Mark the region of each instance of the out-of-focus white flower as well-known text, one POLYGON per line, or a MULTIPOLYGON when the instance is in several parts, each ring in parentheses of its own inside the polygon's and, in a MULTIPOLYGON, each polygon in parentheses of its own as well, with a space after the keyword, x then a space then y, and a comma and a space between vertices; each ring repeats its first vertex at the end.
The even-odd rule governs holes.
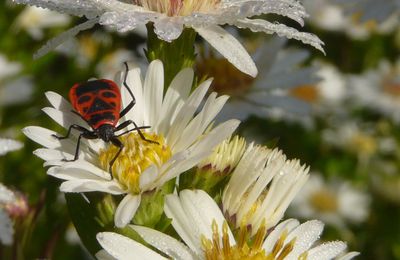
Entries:
POLYGON ((359 224, 365 221, 369 214, 369 209, 370 197, 364 192, 354 187, 351 183, 344 181, 339 182, 326 183, 320 175, 315 174, 311 174, 311 177, 300 192, 301 196, 296 196, 291 206, 290 210, 295 216, 307 219, 312 218, 320 219, 324 222, 340 228, 345 228, 348 222, 356 224, 359 224))
POLYGON ((11 151, 17 150, 21 148, 22 148, 23 144, 17 141, 10 139, 8 139, 0 138, 0 156, 5 154, 11 151))
POLYGON ((30 98, 33 90, 33 85, 31 79, 27 76, 20 76, 22 65, 16 62, 12 62, 7 59, 7 57, 0 53, 0 106, 4 106, 16 104, 26 101, 30 98))
POLYGON ((388 155, 396 153, 397 145, 396 141, 393 136, 389 136, 382 133, 382 129, 386 127, 385 124, 389 122, 382 121, 377 125, 375 122, 369 123, 362 122, 353 118, 347 118, 338 116, 340 117, 332 117, 329 121, 329 128, 322 129, 322 140, 327 144, 333 147, 341 149, 352 153, 358 156, 361 162, 368 162, 372 157, 376 158, 380 155, 388 155))
POLYGON ((372 0, 332 0, 340 5, 344 8, 346 13, 351 14, 356 14, 360 16, 361 22, 364 22, 372 20, 382 23, 388 19, 394 18, 399 24, 400 14, 400 2, 397 0, 382 0, 378 1, 372 0))
MULTIPOLYGON (((379 23, 376 22, 373 18, 369 19, 365 19, 365 17, 360 20, 359 17, 362 11, 360 10, 352 15, 348 13, 349 9, 346 8, 346 4, 340 5, 337 3, 341 0, 321 0, 317 1, 311 0, 302 0, 306 9, 310 14, 310 22, 325 30, 345 32, 350 38, 363 40, 369 37, 370 34, 374 32, 384 34, 392 32, 397 28, 399 23, 397 15, 387 16, 385 20, 379 23)), ((386 6, 378 1, 372 1, 381 7, 386 6)), ((345 0, 347 4, 352 0, 345 0)), ((370 9, 375 11, 377 9, 370 9)))
POLYGON ((356 105, 366 107, 381 113, 391 119, 396 123, 400 123, 400 58, 394 65, 387 61, 381 61, 379 65, 376 69, 371 69, 360 75, 355 75, 349 76, 348 87, 351 93, 350 94, 356 105))
MULTIPOLYGON (((14 231, 13 224, 10 214, 6 208, 15 203, 19 203, 16 194, 1 183, 0 184, 0 243, 4 245, 11 245, 13 242, 14 231)), ((8 139, 4 139, 0 138, 0 155, 4 155, 8 152, 16 150, 22 147, 22 144, 16 141, 8 139)))
MULTIPOLYGON (((129 64, 135 64, 135 68, 136 67, 143 69, 146 67, 145 63, 147 63, 144 57, 139 57, 133 52, 129 50, 125 49, 118 49, 106 55, 105 55, 103 59, 98 63, 96 67, 96 71, 100 78, 113 78, 120 69, 121 65, 125 62, 129 62, 129 64)), ((132 67, 132 65, 129 66, 132 67)))
MULTIPOLYGON (((155 32, 159 38, 169 42, 179 37, 185 27, 192 28, 241 71, 254 77, 257 73, 257 69, 251 58, 238 40, 237 40, 219 25, 227 24, 242 28, 248 28, 254 32, 276 33, 280 36, 296 39, 313 46, 322 51, 322 42, 314 35, 302 32, 280 23, 275 23, 262 19, 252 19, 248 18, 265 14, 275 14, 287 17, 303 25, 303 18, 307 16, 301 3, 295 0, 246 0, 242 1, 230 0, 185 1, 181 0, 135 0, 131 2, 115 0, 14 0, 15 2, 38 6, 78 16, 84 15, 90 20, 65 33, 49 45, 59 44, 63 38, 72 36, 84 29, 91 27, 97 23, 114 27, 121 32, 130 31, 141 25, 153 22, 155 32)), ((48 51, 47 46, 42 52, 48 51)))
MULTIPOLYGON (((309 221, 301 224, 296 219, 290 219, 278 224, 268 235, 265 227, 259 229, 254 236, 253 243, 249 244, 247 240, 247 229, 242 229, 235 236, 228 226, 222 213, 213 199, 206 192, 199 190, 184 190, 179 195, 168 195, 166 199, 165 212, 172 220, 172 225, 185 244, 163 233, 146 227, 136 226, 131 226, 145 241, 169 257, 177 260, 204 259, 247 259, 251 257, 255 259, 298 259, 304 257, 308 259, 334 259, 346 249, 346 244, 341 241, 328 242, 312 247, 318 240, 323 230, 323 223, 316 220, 309 221)), ((137 242, 116 233, 104 232, 97 235, 98 240, 104 250, 98 255, 99 259, 108 259, 102 257, 110 257, 118 259, 167 259, 163 256, 137 242)), ((359 253, 351 252, 339 259, 350 259, 359 253)))
POLYGON ((393 160, 376 160, 372 166, 373 167, 370 172, 371 174, 371 183, 373 190, 379 194, 383 198, 395 204, 400 205, 400 176, 398 168, 397 162, 393 160))
POLYGON ((227 94, 231 96, 219 117, 221 119, 234 117, 243 120, 247 119, 251 115, 256 115, 262 117, 272 116, 275 110, 282 113, 304 115, 310 114, 310 106, 308 102, 301 97, 297 97, 292 89, 302 86, 308 86, 316 84, 319 81, 316 75, 317 67, 313 66, 309 67, 300 65, 309 57, 309 52, 305 50, 292 48, 284 48, 286 40, 282 38, 274 37, 259 46, 252 57, 260 71, 258 77, 254 79, 237 71, 228 63, 217 57, 204 57, 197 67, 198 71, 204 75, 211 75, 215 77, 212 88, 219 93, 223 94, 227 94), (226 76, 219 77, 221 74, 226 76))
POLYGON ((28 6, 19 14, 15 21, 13 26, 18 30, 26 30, 31 37, 37 40, 43 39, 43 29, 55 27, 60 27, 65 26, 69 24, 71 19, 68 15, 62 14, 52 11, 45 9, 32 6, 28 6))
MULTIPOLYGON (((164 71, 163 64, 157 59, 150 64, 143 83, 139 67, 130 70, 127 76, 127 83, 136 98, 136 106, 123 117, 120 122, 131 120, 140 126, 150 126, 150 128, 142 131, 146 138, 158 143, 145 141, 137 132, 121 136, 120 140, 124 144, 124 148, 113 164, 112 172, 114 178, 110 177, 109 164, 119 149, 113 145, 106 145, 102 140, 82 140, 80 148, 81 153, 79 160, 65 162, 74 158, 76 143, 70 139, 60 140, 54 137, 56 133, 45 128, 32 126, 23 130, 28 137, 45 147, 34 152, 38 156, 46 161, 45 165, 51 165, 47 173, 52 176, 65 180, 61 185, 60 190, 64 192, 83 192, 98 191, 118 195, 125 195, 115 212, 115 223, 117 227, 122 227, 129 223, 135 214, 140 204, 143 193, 161 188, 165 183, 191 168, 211 154, 215 146, 230 136, 239 124, 239 120, 229 120, 209 130, 210 125, 227 100, 227 96, 217 97, 216 93, 211 93, 200 110, 201 104, 212 81, 207 79, 190 94, 192 86, 194 74, 192 70, 188 68, 181 71, 175 76, 164 96, 164 71)), ((43 109, 49 116, 66 129, 75 124, 90 128, 79 116, 71 112, 71 104, 54 92, 48 92, 47 96, 53 107, 43 109)), ((121 88, 122 106, 126 107, 132 100, 126 88, 121 88)), ((121 73, 117 83, 121 87, 125 75, 121 73)))

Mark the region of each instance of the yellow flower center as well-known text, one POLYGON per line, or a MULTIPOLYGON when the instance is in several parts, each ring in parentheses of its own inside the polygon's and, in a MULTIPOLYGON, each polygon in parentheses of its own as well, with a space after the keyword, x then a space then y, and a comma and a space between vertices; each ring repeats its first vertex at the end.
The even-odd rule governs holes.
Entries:
POLYGON ((312 85, 302 85, 304 86, 299 86, 294 88, 290 90, 290 93, 292 96, 309 103, 317 103, 317 102, 319 98, 319 92, 316 86, 312 85))
POLYGON ((336 212, 338 208, 338 203, 337 199, 335 195, 332 191, 325 189, 320 189, 312 194, 310 201, 313 206, 317 211, 322 212, 336 212))
MULTIPOLYGON (((229 240, 228 229, 229 229, 228 225, 225 221, 222 228, 222 234, 220 234, 218 226, 214 220, 212 226, 213 234, 212 239, 208 239, 203 236, 201 240, 203 249, 205 254, 205 259, 210 260, 280 260, 285 258, 293 249, 296 239, 297 238, 292 239, 289 243, 284 244, 288 234, 285 230, 275 244, 271 252, 265 252, 262 246, 267 234, 267 230, 264 224, 259 228, 254 236, 250 240, 250 230, 246 226, 242 226, 237 233, 237 240, 235 245, 231 245, 229 240)), ((306 253, 303 253, 299 259, 306 259, 306 253)))
POLYGON ((133 0, 133 4, 141 6, 149 10, 161 13, 165 13, 169 16, 184 16, 189 15, 195 12, 207 13, 211 12, 216 9, 218 5, 221 1, 219 0, 133 0))
MULTIPOLYGON (((141 174, 150 166, 154 164, 159 167, 170 158, 172 153, 170 147, 165 142, 164 138, 155 134, 151 134, 143 132, 144 137, 148 140, 144 140, 138 133, 132 133, 120 137, 120 141, 124 144, 124 148, 113 164, 112 169, 113 177, 126 189, 133 194, 140 194, 140 187, 139 182, 141 174)), ((100 152, 99 159, 101 167, 108 170, 110 161, 114 158, 119 149, 119 148, 114 145, 110 145, 105 149, 100 152)))

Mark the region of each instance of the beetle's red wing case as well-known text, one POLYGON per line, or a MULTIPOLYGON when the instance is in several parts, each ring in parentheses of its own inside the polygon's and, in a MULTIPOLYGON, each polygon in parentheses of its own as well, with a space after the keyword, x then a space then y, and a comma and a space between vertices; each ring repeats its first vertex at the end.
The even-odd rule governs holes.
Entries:
POLYGON ((83 83, 75 84, 71 89, 69 95, 73 108, 84 118, 93 129, 95 129, 104 124, 110 124, 115 126, 119 119, 119 115, 121 108, 121 96, 119 87, 111 80, 102 79, 100 80, 94 80, 83 83))

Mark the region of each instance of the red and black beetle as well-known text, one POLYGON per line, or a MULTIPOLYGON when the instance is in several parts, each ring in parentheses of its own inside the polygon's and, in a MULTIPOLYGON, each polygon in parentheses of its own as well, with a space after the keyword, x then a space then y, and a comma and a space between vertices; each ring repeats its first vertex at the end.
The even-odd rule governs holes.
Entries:
POLYGON ((79 150, 81 138, 92 139, 101 139, 105 142, 109 142, 120 148, 109 164, 109 172, 112 173, 112 166, 124 147, 118 137, 132 131, 137 131, 142 139, 150 142, 157 143, 146 139, 140 130, 148 128, 151 126, 137 126, 134 121, 130 120, 123 122, 117 126, 119 119, 128 113, 135 104, 135 97, 126 82, 128 71, 128 66, 125 61, 126 72, 124 78, 123 84, 133 99, 121 112, 121 94, 120 89, 116 83, 110 80, 104 79, 94 80, 82 83, 75 84, 69 91, 69 97, 74 110, 71 111, 81 117, 94 130, 89 130, 79 125, 75 124, 71 125, 68 130, 66 135, 61 137, 54 135, 59 140, 65 139, 69 137, 73 128, 80 132, 77 142, 74 159, 64 161, 76 161, 79 157, 79 150), (130 124, 134 124, 134 128, 116 135, 115 133, 129 126, 130 124))

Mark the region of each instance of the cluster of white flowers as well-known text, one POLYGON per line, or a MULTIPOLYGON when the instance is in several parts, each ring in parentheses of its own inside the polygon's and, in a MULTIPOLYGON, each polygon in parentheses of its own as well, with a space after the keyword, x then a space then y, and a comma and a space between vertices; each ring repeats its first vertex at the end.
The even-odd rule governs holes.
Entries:
MULTIPOLYGON (((160 189, 165 183, 198 164, 204 165, 204 159, 211 154, 216 146, 231 135, 238 125, 238 120, 230 120, 210 128, 212 122, 227 100, 227 96, 217 97, 215 93, 210 94, 199 111, 199 107, 212 81, 206 80, 189 95, 193 79, 193 70, 185 69, 178 73, 163 96, 163 64, 156 60, 151 63, 143 81, 138 67, 132 68, 127 72, 127 84, 137 98, 137 105, 122 120, 133 120, 141 125, 150 125, 150 129, 142 130, 146 137, 157 140, 158 144, 141 141, 140 135, 132 134, 122 137, 125 148, 115 162, 112 180, 108 171, 108 163, 117 150, 108 147, 101 141, 83 140, 80 149, 80 158, 76 161, 64 161, 72 158, 76 147, 70 139, 60 140, 54 137, 55 132, 34 125, 23 130, 27 136, 45 147, 33 152, 46 161, 45 165, 50 166, 47 174, 64 180, 60 189, 65 192, 82 192, 99 191, 117 195, 126 194, 115 211, 115 225, 120 228, 129 225, 139 206, 144 192, 160 189)), ((311 221, 300 225, 297 220, 287 220, 278 225, 286 209, 308 178, 308 167, 301 165, 298 160, 287 160, 285 155, 280 151, 250 144, 244 152, 242 148, 231 177, 222 194, 222 210, 208 194, 200 190, 182 190, 179 195, 166 195, 164 212, 172 221, 172 225, 186 245, 156 230, 139 226, 130 226, 149 243, 171 257, 179 259, 209 259, 216 254, 227 259, 246 256, 248 244, 243 242, 228 229, 229 222, 233 229, 238 229, 259 240, 260 244, 250 246, 252 253, 263 257, 285 257, 289 259, 305 256, 312 259, 331 259, 343 253, 346 247, 345 242, 331 242, 310 248, 318 239, 323 227, 320 221, 311 221), (219 247, 214 245, 221 240, 228 241, 219 247), (274 250, 278 245, 282 246, 279 251, 274 250), (273 227, 273 233, 266 234, 273 227)), ((130 239, 114 233, 101 233, 96 237, 105 250, 98 253, 97 258, 102 259, 112 256, 121 259, 163 258, 163 256, 130 239)), ((71 105, 58 94, 51 92, 46 94, 52 106, 44 109, 47 114, 66 129, 73 124, 86 124, 81 118, 71 112, 71 105)), ((122 88, 123 106, 129 103, 127 92, 122 88)), ((342 259, 349 259, 358 253, 349 253, 342 259)), ((116 80, 122 80, 125 75, 121 72, 116 80)), ((222 156, 218 162, 227 165, 222 156)), ((238 146, 234 140, 231 145, 238 146)), ((233 150, 227 147, 223 151, 233 150)))

